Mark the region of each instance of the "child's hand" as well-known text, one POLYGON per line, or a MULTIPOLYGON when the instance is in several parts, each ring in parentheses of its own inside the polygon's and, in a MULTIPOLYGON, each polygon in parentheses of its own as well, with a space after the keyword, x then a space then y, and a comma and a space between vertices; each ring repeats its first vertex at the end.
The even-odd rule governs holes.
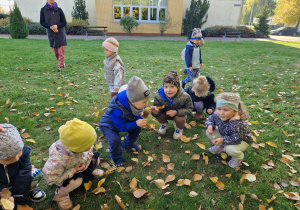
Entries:
POLYGON ((5 130, 2 126, 1 124, 0 126, 0 132, 5 133, 5 130))
POLYGON ((151 111, 155 114, 157 114, 159 110, 157 106, 151 106, 150 108, 150 112, 151 111))
POLYGON ((200 65, 201 67, 205 67, 202 62, 200 65))
POLYGON ((26 204, 27 205, 17 205, 17 210, 32 210, 34 209, 30 207, 26 204))
POLYGON ((208 126, 207 128, 207 132, 211 135, 213 134, 213 126, 208 126))
POLYGON ((213 112, 213 110, 211 109, 207 109, 207 113, 210 114, 214 113, 213 112))
POLYGON ((189 71, 193 72, 193 67, 189 67, 189 71))
POLYGON ((84 170, 86 166, 86 163, 82 163, 84 164, 80 164, 74 167, 74 169, 78 172, 84 170))
POLYGON ((147 119, 140 119, 136 121, 137 125, 138 126, 142 128, 146 126, 147 122, 147 119))
POLYGON ((177 111, 175 110, 170 110, 166 112, 166 116, 167 115, 171 117, 175 117, 173 116, 177 115, 177 111))
POLYGON ((213 139, 213 141, 212 141, 214 145, 218 145, 223 143, 223 138, 215 138, 217 139, 213 139))

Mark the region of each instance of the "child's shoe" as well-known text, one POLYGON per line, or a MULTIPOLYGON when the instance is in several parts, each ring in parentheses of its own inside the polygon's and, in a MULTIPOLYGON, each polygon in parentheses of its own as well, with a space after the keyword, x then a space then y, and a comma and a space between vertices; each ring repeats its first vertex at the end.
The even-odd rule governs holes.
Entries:
POLYGON ((187 69, 184 69, 183 73, 186 74, 187 74, 187 69))
POLYGON ((214 146, 208 149, 210 153, 215 154, 219 154, 223 152, 223 148, 225 147, 222 146, 214 146))
POLYGON ((196 112, 195 115, 195 119, 198 120, 202 119, 203 115, 203 111, 201 112, 196 112))
POLYGON ((71 209, 73 205, 71 200, 70 199, 69 194, 66 195, 58 194, 56 189, 55 196, 53 198, 54 201, 56 201, 60 209, 63 210, 71 209))
POLYGON ((103 170, 99 169, 95 169, 92 173, 92 175, 96 178, 100 178, 104 176, 105 172, 103 170))
POLYGON ((180 139, 180 138, 183 133, 183 129, 179 129, 177 126, 175 129, 175 131, 173 135, 173 139, 178 140, 176 139, 180 139))
POLYGON ((61 72, 62 71, 62 67, 57 66, 59 67, 57 67, 58 72, 61 72))
POLYGON ((238 160, 234 158, 232 158, 228 163, 228 165, 232 168, 236 168, 241 165, 242 160, 238 160))
POLYGON ((120 158, 116 160, 113 160, 113 162, 116 167, 120 167, 124 165, 124 163, 123 158, 120 158))
POLYGON ((165 134, 168 128, 168 123, 165 123, 161 124, 161 126, 158 131, 160 135, 161 133, 161 135, 165 134))
POLYGON ((34 189, 29 191, 29 197, 32 202, 39 202, 43 201, 46 197, 46 193, 37 187, 35 188, 34 189))

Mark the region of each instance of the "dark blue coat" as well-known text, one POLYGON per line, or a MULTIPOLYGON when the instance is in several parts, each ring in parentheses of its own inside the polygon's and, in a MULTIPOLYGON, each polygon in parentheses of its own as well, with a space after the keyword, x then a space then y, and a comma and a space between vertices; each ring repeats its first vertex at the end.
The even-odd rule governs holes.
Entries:
POLYGON ((210 86, 209 93, 206 97, 197 97, 195 94, 192 90, 193 85, 192 84, 188 87, 185 90, 185 92, 189 94, 192 99, 193 102, 197 102, 202 101, 204 105, 204 109, 212 109, 214 111, 216 104, 214 100, 214 94, 212 93, 215 89, 215 84, 213 80, 209 77, 207 75, 206 79, 210 86))
POLYGON ((195 49, 199 48, 200 57, 199 58, 200 64, 202 64, 201 51, 201 50, 200 46, 196 46, 193 42, 189 41, 191 42, 188 42, 186 46, 185 57, 185 62, 187 67, 192 67, 192 63, 193 53, 194 48, 197 48, 195 49))
POLYGON ((142 119, 141 116, 135 116, 132 112, 126 94, 127 90, 124 90, 116 95, 116 96, 112 98, 109 104, 109 107, 104 114, 101 119, 99 123, 99 125, 101 128, 105 127, 105 129, 110 129, 119 132, 127 132, 132 130, 138 127, 136 123, 137 119, 142 119))
POLYGON ((30 160, 30 153, 31 149, 30 147, 25 145, 22 152, 22 155, 17 162, 7 165, 7 169, 9 180, 8 182, 8 179, 4 169, 4 165, 0 164, 0 192, 5 186, 6 188, 8 184, 12 186, 11 193, 12 191, 12 195, 24 195, 21 197, 16 197, 14 198, 15 202, 15 204, 23 205, 27 204, 29 196, 29 192, 31 183, 31 174, 32 166, 30 160))

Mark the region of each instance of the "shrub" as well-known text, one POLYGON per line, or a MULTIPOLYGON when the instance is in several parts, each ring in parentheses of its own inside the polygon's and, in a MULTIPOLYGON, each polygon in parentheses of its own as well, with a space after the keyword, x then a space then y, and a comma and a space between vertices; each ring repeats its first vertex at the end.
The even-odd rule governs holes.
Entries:
POLYGON ((130 36, 131 34, 131 33, 134 27, 136 27, 137 28, 139 24, 135 18, 130 16, 126 16, 122 17, 120 21, 120 25, 122 26, 124 31, 128 33, 130 36))
POLYGON ((77 19, 73 19, 71 23, 70 21, 67 25, 66 30, 67 35, 68 34, 75 35, 79 35, 83 34, 84 30, 84 26, 88 26, 89 24, 88 22, 83 20, 77 19))
POLYGON ((42 25, 41 27, 40 23, 32 23, 30 24, 26 24, 29 32, 29 34, 34 35, 39 35, 44 34, 42 35, 46 34, 46 30, 42 25))
POLYGON ((5 25, 7 26, 0 26, 0 34, 9 34, 9 25, 5 25))
POLYGON ((9 25, 10 21, 10 19, 8 16, 7 18, 1 19, 0 20, 0 26, 5 26, 9 25))
POLYGON ((8 14, 0 13, 0 19, 4 19, 10 16, 8 14))
POLYGON ((24 17, 23 18, 23 19, 26 24, 30 24, 34 23, 31 19, 24 17))
POLYGON ((14 10, 11 12, 10 17, 10 34, 12 38, 17 39, 23 39, 27 37, 28 35, 28 30, 22 16, 20 11, 16 3, 14 6, 14 10))
POLYGON ((233 31, 241 31, 242 35, 240 36, 245 37, 254 37, 256 36, 256 32, 255 31, 252 27, 246 26, 239 26, 235 27, 231 26, 212 26, 214 27, 209 27, 205 29, 205 36, 208 37, 218 37, 222 35, 223 35, 226 30, 233 31))
POLYGON ((70 22, 66 25, 71 26, 88 26, 89 24, 87 21, 79 19, 73 19, 72 22, 70 22))
POLYGON ((242 37, 255 37, 256 32, 254 28, 250 26, 237 26, 236 28, 240 30, 241 32, 242 30, 242 37))

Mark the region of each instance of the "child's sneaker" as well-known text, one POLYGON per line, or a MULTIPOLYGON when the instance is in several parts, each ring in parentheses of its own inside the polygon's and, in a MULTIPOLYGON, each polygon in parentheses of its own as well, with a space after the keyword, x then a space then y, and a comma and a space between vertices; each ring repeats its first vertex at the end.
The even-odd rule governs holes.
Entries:
POLYGON ((56 190, 55 195, 53 198, 54 201, 56 201, 60 209, 64 210, 71 209, 73 205, 68 193, 67 195, 58 194, 56 190))
POLYGON ((34 189, 29 191, 29 197, 32 202, 39 202, 43 201, 46 197, 46 193, 37 187, 34 189))
POLYGON ((178 140, 176 139, 180 139, 180 138, 183 133, 183 129, 179 129, 177 126, 175 129, 175 131, 173 135, 173 139, 178 140))
POLYGON ((160 135, 161 133, 161 135, 165 134, 168 128, 168 123, 165 123, 161 124, 161 126, 158 131, 160 135))
POLYGON ((187 69, 184 69, 183 73, 186 74, 187 74, 187 69))
POLYGON ((232 158, 228 163, 228 165, 232 168, 236 168, 241 165, 242 160, 238 160, 234 158, 232 158))
POLYGON ((57 66, 59 67, 57 67, 58 72, 61 72, 62 71, 62 67, 57 66))
POLYGON ((103 170, 99 169, 95 169, 92 173, 92 175, 96 178, 100 178, 104 176, 105 172, 103 170))
POLYGON ((208 149, 210 153, 215 154, 219 154, 223 152, 223 148, 225 147, 219 146, 214 146, 208 149))
POLYGON ((124 163, 123 158, 119 158, 121 159, 113 160, 113 162, 116 167, 120 167, 124 165, 124 163))

